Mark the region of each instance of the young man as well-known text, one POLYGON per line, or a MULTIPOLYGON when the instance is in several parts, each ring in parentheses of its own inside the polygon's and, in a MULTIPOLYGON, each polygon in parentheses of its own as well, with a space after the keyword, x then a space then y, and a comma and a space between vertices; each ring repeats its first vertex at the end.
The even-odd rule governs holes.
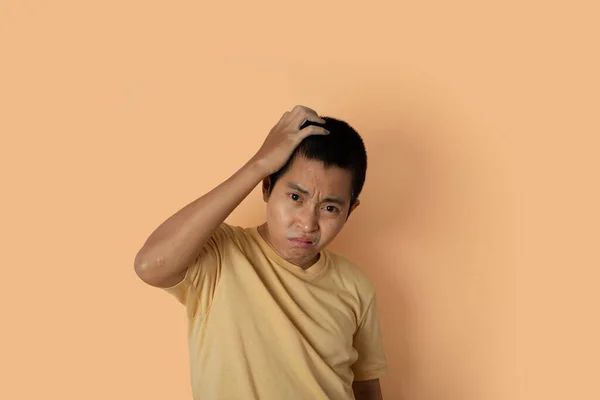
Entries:
POLYGON ((359 134, 343 121, 328 117, 322 118, 308 107, 296 106, 281 117, 255 155, 232 176, 206 194, 184 207, 164 222, 152 233, 135 257, 135 272, 145 283, 169 292, 186 307, 192 387, 195 400, 382 400, 379 379, 387 367, 381 340, 376 295, 373 285, 362 271, 349 260, 326 249, 358 205, 366 170, 366 152, 359 134), (266 222, 258 227, 243 228, 223 222, 260 182, 267 208, 266 222))

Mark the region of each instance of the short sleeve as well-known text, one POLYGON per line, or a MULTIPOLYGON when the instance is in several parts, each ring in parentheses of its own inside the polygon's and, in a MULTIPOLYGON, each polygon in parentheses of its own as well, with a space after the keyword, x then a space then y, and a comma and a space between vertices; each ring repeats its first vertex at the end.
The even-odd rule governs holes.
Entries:
POLYGON ((353 364, 352 369, 354 373, 354 380, 358 381, 381 378, 387 370, 387 363, 382 341, 380 325, 378 305, 376 296, 374 295, 362 319, 354 336, 353 344, 358 353, 357 361, 353 364))
POLYGON ((187 317, 192 318, 205 315, 209 309, 221 275, 223 259, 226 248, 235 242, 234 237, 234 228, 223 222, 215 231, 193 262, 188 268, 185 276, 182 281, 170 287, 164 288, 164 290, 172 295, 182 304, 186 307, 187 317))

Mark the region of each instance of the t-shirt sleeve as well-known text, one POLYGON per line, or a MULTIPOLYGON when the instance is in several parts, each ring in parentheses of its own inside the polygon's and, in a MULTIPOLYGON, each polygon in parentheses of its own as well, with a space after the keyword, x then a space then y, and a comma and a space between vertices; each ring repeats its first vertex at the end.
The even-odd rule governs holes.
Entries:
POLYGON ((215 231, 191 265, 187 269, 185 277, 178 283, 170 287, 164 288, 166 292, 172 295, 182 304, 186 307, 187 316, 191 318, 199 316, 203 316, 208 312, 221 275, 223 258, 226 248, 235 242, 235 228, 223 222, 215 231))
POLYGON ((382 341, 378 307, 376 295, 374 295, 358 327, 353 340, 354 346, 358 353, 357 361, 353 364, 352 369, 354 373, 354 380, 358 381, 376 379, 384 375, 387 368, 387 363, 382 341))

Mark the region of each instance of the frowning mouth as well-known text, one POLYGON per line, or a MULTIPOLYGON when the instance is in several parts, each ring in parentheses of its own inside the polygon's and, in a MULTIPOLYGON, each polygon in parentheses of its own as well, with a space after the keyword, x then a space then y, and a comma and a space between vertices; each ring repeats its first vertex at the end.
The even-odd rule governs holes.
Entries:
POLYGON ((292 238, 288 240, 291 242, 293 246, 301 248, 308 248, 314 245, 315 241, 310 239, 300 238, 292 238))

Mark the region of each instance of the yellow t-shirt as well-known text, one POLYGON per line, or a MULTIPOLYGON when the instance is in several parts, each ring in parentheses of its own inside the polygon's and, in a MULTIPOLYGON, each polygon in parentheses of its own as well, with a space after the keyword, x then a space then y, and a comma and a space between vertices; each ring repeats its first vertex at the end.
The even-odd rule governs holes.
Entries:
POLYGON ((353 400, 352 381, 380 378, 386 369, 386 361, 381 340, 377 301, 374 287, 364 273, 347 259, 328 250, 322 252, 317 263, 305 270, 286 261, 262 238, 256 227, 244 228, 223 223, 215 232, 180 283, 165 289, 185 305, 188 319, 188 333, 191 380, 194 400, 353 400))

